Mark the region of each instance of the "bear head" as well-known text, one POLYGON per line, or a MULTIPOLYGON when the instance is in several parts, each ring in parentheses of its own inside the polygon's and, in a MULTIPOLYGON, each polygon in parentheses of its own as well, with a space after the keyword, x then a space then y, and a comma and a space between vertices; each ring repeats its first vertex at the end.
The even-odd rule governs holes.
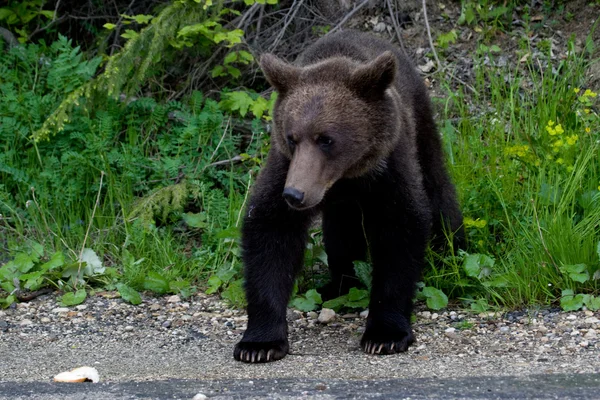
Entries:
POLYGON ((386 51, 368 63, 361 63, 346 57, 327 58, 306 66, 298 66, 287 63, 271 54, 264 54, 260 61, 261 68, 270 84, 278 91, 279 95, 274 108, 272 146, 290 160, 283 196, 291 207, 298 209, 306 209, 319 205, 327 191, 335 182, 343 178, 355 178, 377 170, 395 146, 401 121, 398 110, 399 101, 394 84, 397 73, 397 60, 392 52, 386 51))

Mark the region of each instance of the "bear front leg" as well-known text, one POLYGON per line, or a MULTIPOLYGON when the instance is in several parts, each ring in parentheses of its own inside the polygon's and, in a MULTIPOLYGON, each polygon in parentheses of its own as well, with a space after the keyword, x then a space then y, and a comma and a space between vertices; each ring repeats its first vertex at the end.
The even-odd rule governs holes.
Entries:
POLYGON ((414 341, 414 337, 410 322, 413 305, 412 301, 423 263, 428 239, 430 219, 423 213, 415 210, 398 211, 399 206, 403 202, 397 202, 396 209, 388 208, 387 213, 370 215, 375 218, 369 222, 371 254, 373 265, 373 270, 371 296, 365 332, 361 340, 361 348, 368 354, 392 354, 406 351, 414 341))
POLYGON ((254 363, 275 361, 284 357, 289 349, 286 318, 287 304, 291 294, 295 277, 303 264, 307 233, 312 214, 309 212, 292 210, 285 202, 282 195, 287 169, 286 161, 272 150, 266 165, 255 185, 249 204, 242 231, 242 243, 248 318, 248 325, 242 339, 234 348, 234 358, 239 361, 254 363))

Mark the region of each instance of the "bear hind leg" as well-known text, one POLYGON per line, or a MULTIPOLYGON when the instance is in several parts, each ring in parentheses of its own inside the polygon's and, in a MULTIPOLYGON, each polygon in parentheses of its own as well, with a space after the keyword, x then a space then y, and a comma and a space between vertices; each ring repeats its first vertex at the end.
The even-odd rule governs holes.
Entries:
POLYGON ((360 283, 355 273, 353 262, 359 260, 366 260, 367 244, 363 227, 363 221, 362 210, 357 202, 343 202, 325 206, 323 214, 323 232, 325 249, 327 254, 331 280, 328 284, 319 290, 324 299, 332 299, 347 293, 351 288, 359 285, 360 283))

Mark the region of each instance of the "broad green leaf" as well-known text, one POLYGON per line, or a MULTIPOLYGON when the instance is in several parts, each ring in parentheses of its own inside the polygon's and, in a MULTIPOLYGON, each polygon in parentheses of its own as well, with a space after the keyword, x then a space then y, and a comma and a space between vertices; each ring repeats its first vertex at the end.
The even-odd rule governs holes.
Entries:
POLYGON ((75 292, 69 292, 64 294, 61 298, 61 303, 66 306, 71 306, 80 304, 84 302, 87 296, 87 293, 85 289, 80 289, 75 292))
POLYGON ((312 301, 316 304, 320 304, 323 302, 321 296, 316 289, 311 289, 307 291, 305 295, 306 298, 312 301))
POLYGON ((440 290, 436 288, 427 286, 423 288, 423 294, 427 297, 426 303, 429 308, 433 310, 438 310, 446 307, 448 303, 448 299, 446 295, 440 290))
POLYGON ((358 289, 354 287, 349 290, 348 296, 348 300, 352 302, 354 302, 369 298, 369 292, 366 290, 358 289))
POLYGON ((322 306, 324 308, 328 308, 332 309, 337 312, 338 311, 345 305, 348 300, 348 296, 347 295, 343 295, 334 299, 329 300, 323 303, 322 306))
POLYGON ((133 39, 138 37, 139 35, 139 33, 133 30, 128 29, 124 32, 126 33, 121 34, 121 38, 122 37, 126 39, 133 39))
POLYGON ((235 91, 228 93, 223 93, 222 95, 223 99, 219 102, 219 106, 224 110, 233 112, 238 111, 243 118, 247 113, 250 107, 254 101, 250 95, 246 92, 242 91, 235 91))
POLYGON ((312 311, 317 309, 318 307, 317 303, 312 300, 305 297, 296 297, 292 302, 292 306, 297 309, 301 311, 306 312, 312 311))
POLYGON ((64 254, 60 251, 56 251, 48 261, 40 266, 40 269, 44 271, 50 271, 63 265, 64 265, 64 254))
POLYGON ((366 309, 369 305, 369 300, 368 296, 361 299, 354 301, 347 301, 344 306, 350 308, 366 309))
POLYGON ((573 290, 569 289, 562 290, 562 296, 560 302, 561 308, 565 311, 575 311, 580 309, 583 307, 584 299, 583 295, 579 294, 575 296, 573 290))
POLYGON ((263 114, 268 110, 268 101, 264 98, 260 96, 252 103, 250 110, 253 114, 254 116, 258 118, 262 118, 263 114))
POLYGON ((246 303, 245 295, 243 287, 243 283, 242 278, 231 283, 222 293, 222 297, 227 300, 233 305, 237 307, 243 307, 246 303))
POLYGON ((363 284, 368 288, 371 289, 372 281, 372 269, 371 264, 363 261, 354 261, 353 264, 356 275, 359 280, 363 284))
POLYGON ((24 273, 28 272, 34 265, 33 259, 31 255, 24 253, 18 253, 15 257, 13 261, 13 263, 16 267, 19 272, 24 273))
POLYGON ((185 280, 175 280, 169 282, 169 288, 171 292, 179 292, 184 291, 188 289, 190 289, 191 286, 189 281, 185 280))
POLYGON ((463 267, 467 275, 467 276, 476 278, 481 279, 485 277, 490 275, 491 270, 495 263, 494 259, 484 254, 470 254, 465 257, 465 259, 463 263, 463 267))
POLYGON ((111 23, 107 23, 103 25, 104 28, 110 30, 114 29, 116 26, 116 25, 111 23))
POLYGON ((31 245, 30 255, 33 261, 37 262, 42 258, 44 254, 44 250, 43 246, 39 243, 36 242, 32 242, 31 245))
POLYGON ((208 286, 208 287, 205 292, 207 294, 212 294, 217 292, 223 283, 223 281, 215 274, 210 277, 207 282, 208 286))
POLYGON ((587 301, 586 304, 587 308, 593 311, 597 311, 600 310, 600 296, 590 296, 587 301))
POLYGON ((229 53, 224 57, 223 62, 226 64, 232 63, 238 60, 238 53, 233 51, 229 53))
POLYGON ((182 215, 183 219, 187 225, 193 228, 207 228, 207 216, 205 212, 195 213, 189 212, 182 215))
POLYGON ((38 290, 41 286, 43 284, 45 271, 41 270, 36 271, 28 273, 20 276, 19 280, 24 283, 23 287, 29 290, 38 290))
POLYGON ((104 268, 101 261, 97 255, 92 249, 88 248, 84 248, 79 261, 85 262, 85 267, 83 268, 83 272, 84 276, 91 276, 104 273, 104 268))
POLYGON ((224 66, 220 65, 218 65, 214 67, 211 72, 211 75, 213 78, 218 77, 225 75, 225 70, 224 66))
POLYGON ((138 305, 138 304, 142 303, 142 299, 139 293, 134 289, 122 283, 118 283, 116 286, 118 291, 123 299, 124 300, 134 305, 138 305))
POLYGON ((566 274, 574 281, 581 283, 588 281, 590 277, 585 264, 577 264, 573 265, 564 265, 559 268, 562 273, 566 274))
POLYGON ((239 78, 241 75, 241 71, 237 68, 230 65, 227 65, 226 67, 227 73, 231 76, 235 78, 239 78))
POLYGON ((168 280, 158 273, 154 271, 150 271, 144 279, 143 284, 144 289, 150 290, 154 292, 159 294, 163 294, 168 293, 170 288, 168 280))
POLYGON ((5 308, 7 308, 11 305, 16 301, 16 297, 14 295, 10 295, 5 298, 0 298, 0 307, 5 308))

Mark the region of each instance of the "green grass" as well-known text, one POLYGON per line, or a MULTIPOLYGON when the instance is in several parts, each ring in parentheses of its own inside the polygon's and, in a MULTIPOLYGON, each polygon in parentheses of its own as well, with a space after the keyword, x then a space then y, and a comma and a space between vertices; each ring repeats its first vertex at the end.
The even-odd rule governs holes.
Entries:
MULTIPOLYGON (((78 87, 92 79, 99 61, 86 61, 65 38, 48 47, 28 44, 24 53, 13 51, 0 59, 0 283, 0 298, 5 306, 16 299, 7 296, 20 288, 34 290, 50 284, 66 292, 97 287, 120 291, 135 299, 122 284, 138 290, 188 295, 195 290, 220 291, 232 304, 243 305, 238 242, 240 218, 252 182, 269 147, 263 121, 255 118, 243 135, 234 127, 239 121, 239 105, 214 101, 196 92, 178 102, 142 97, 128 103, 110 99, 85 99, 87 106, 77 108, 61 130, 44 142, 31 139, 51 113, 78 87), (103 264, 79 262, 85 247, 96 253, 103 264), (230 160, 241 153, 242 163, 216 161, 230 160), (53 62, 39 63, 41 55, 53 62)), ((584 87, 588 58, 573 53, 565 60, 540 68, 541 63, 531 62, 499 68, 483 66, 483 56, 497 57, 501 48, 481 46, 475 59, 475 80, 471 91, 451 80, 442 82, 447 94, 441 104, 440 125, 449 159, 449 165, 461 198, 469 244, 466 250, 448 254, 431 254, 424 280, 427 287, 421 288, 418 296, 437 309, 446 305, 446 295, 478 311, 497 306, 512 307, 560 302, 566 309, 595 308, 599 297, 600 241, 600 119, 597 113, 597 98, 584 87)), ((309 266, 322 261, 320 235, 316 233, 306 258, 309 266)), ((300 293, 309 293, 319 279, 308 276, 300 281, 300 293)), ((257 96, 238 96, 247 110, 257 96)), ((304 296, 305 303, 315 296, 304 296)))
POLYGON ((448 98, 444 112, 446 123, 442 130, 451 153, 451 169, 461 196, 470 253, 489 255, 493 261, 479 267, 483 274, 469 277, 465 270, 465 254, 446 257, 442 267, 434 266, 425 281, 467 301, 483 296, 492 303, 512 307, 538 303, 546 304, 560 297, 562 290, 567 289, 598 295, 598 271, 600 267, 600 158, 598 153, 600 134, 600 119, 590 106, 596 102, 595 94, 580 87, 585 81, 586 59, 573 53, 557 65, 541 69, 533 62, 521 66, 511 65, 505 68, 484 67, 477 59, 475 92, 450 89, 451 82, 446 83, 448 98), (570 265, 585 264, 585 282, 575 282, 565 270, 570 265))

